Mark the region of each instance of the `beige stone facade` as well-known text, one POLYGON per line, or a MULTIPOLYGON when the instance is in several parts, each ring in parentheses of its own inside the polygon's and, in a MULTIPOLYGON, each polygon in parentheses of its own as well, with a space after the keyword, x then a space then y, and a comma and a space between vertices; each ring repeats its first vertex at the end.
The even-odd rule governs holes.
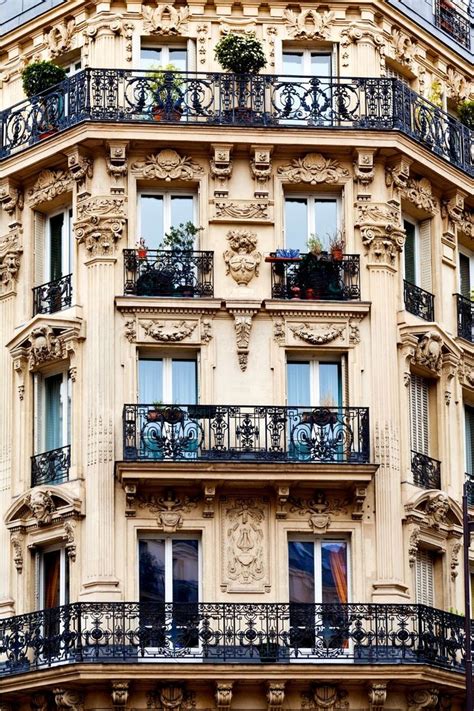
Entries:
POLYGON ((474 98, 471 55, 440 30, 416 23, 400 2, 260 3, 253 0, 164 4, 150 0, 67 0, 5 32, 0 47, 0 86, 3 144, 0 156, 0 511, 0 702, 6 710, 152 709, 186 711, 208 709, 463 710, 463 660, 462 485, 474 454, 474 345, 469 280, 474 273, 474 214, 472 134, 456 120, 457 103, 474 98), (246 80, 243 105, 235 106, 241 80, 230 90, 213 55, 217 41, 230 32, 257 35, 266 51, 268 83, 246 80), (56 123, 42 124, 47 99, 24 101, 21 69, 37 59, 51 59, 71 72, 55 99, 56 123), (304 248, 329 213, 329 232, 344 234, 344 256, 319 255, 316 282, 302 283, 302 262, 274 255, 277 249, 304 248), (159 121, 151 100, 154 78, 149 60, 179 66, 183 102, 159 121), (189 217, 200 230, 192 259, 176 252, 159 260, 159 234, 189 217), (315 66, 323 67, 323 79, 314 84, 315 66))

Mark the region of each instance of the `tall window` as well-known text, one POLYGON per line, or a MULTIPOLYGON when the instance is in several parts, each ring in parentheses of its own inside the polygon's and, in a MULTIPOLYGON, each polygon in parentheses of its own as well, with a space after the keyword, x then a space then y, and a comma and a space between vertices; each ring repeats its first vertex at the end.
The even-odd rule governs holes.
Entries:
POLYGON ((35 445, 36 453, 48 452, 70 444, 71 438, 71 381, 67 372, 61 372, 47 377, 39 375, 35 375, 35 445))
POLYGON ((71 247, 72 233, 71 229, 72 219, 72 210, 68 209, 49 216, 46 223, 45 266, 44 278, 46 282, 57 280, 71 272, 71 247))
POLYGON ((416 603, 434 607, 435 596, 434 592, 435 588, 435 563, 436 555, 431 551, 420 549, 416 553, 415 570, 415 599, 416 603))
POLYGON ((403 223, 406 234, 404 253, 404 277, 406 281, 432 293, 431 249, 431 220, 425 220, 419 223, 411 218, 405 217, 403 223))
POLYGON ((474 475, 474 408, 466 405, 464 409, 465 417, 465 447, 466 459, 465 463, 466 469, 466 473, 472 476, 474 475))
POLYGON ((162 603, 166 602, 183 603, 198 603, 200 595, 199 556, 199 542, 197 538, 184 537, 169 537, 143 538, 139 539, 139 588, 140 602, 147 602, 162 603))
POLYGON ((430 435, 429 400, 429 380, 414 374, 410 375, 410 413, 411 435, 411 449, 419 454, 430 455, 430 435))
POLYGON ((51 547, 39 551, 37 559, 39 571, 39 597, 39 609, 53 608, 69 603, 69 574, 68 557, 64 547, 51 547))
POLYGON ((167 404, 195 404, 197 400, 197 364, 196 359, 188 358, 156 358, 140 357, 139 364, 138 380, 139 384, 139 403, 150 403, 161 402, 167 404))
POLYGON ((287 400, 289 406, 313 406, 336 407, 341 406, 342 400, 341 362, 328 362, 316 360, 306 361, 287 361, 287 400))
POLYGON ((302 80, 309 76, 316 77, 331 77, 332 73, 332 57, 331 53, 319 52, 315 50, 307 49, 298 50, 294 49, 284 49, 282 59, 282 67, 284 75, 299 76, 302 80))
POLYGON ((188 68, 188 53, 186 47, 169 45, 158 46, 150 45, 141 47, 140 58, 140 62, 141 68, 145 70, 154 69, 161 66, 165 67, 171 64, 178 70, 185 72, 188 68))
POLYGON ((288 248, 299 249, 303 252, 307 251, 308 238, 312 235, 317 235, 323 244, 325 250, 329 250, 329 240, 339 228, 339 201, 336 197, 316 196, 289 196, 285 197, 285 243, 288 248))
POLYGON ((459 250, 459 291, 461 295, 470 300, 471 298, 471 291, 474 287, 474 255, 468 249, 459 250))
POLYGON ((166 232, 172 227, 189 221, 196 223, 196 212, 195 195, 180 193, 154 192, 152 193, 142 193, 139 198, 139 214, 140 218, 139 235, 145 239, 148 248, 157 250, 166 232))

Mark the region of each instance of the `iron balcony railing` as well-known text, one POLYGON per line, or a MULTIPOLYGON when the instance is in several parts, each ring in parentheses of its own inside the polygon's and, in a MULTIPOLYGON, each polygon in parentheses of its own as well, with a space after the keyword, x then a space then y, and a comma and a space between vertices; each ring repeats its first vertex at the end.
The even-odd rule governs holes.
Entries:
POLYGON ((131 404, 124 407, 123 417, 124 459, 149 461, 198 460, 281 461, 301 462, 368 463, 370 459, 369 434, 369 408, 353 407, 302 407, 226 405, 161 405, 131 404))
POLYGON ((70 445, 69 445, 49 451, 31 457, 31 469, 32 473, 31 482, 31 486, 35 486, 45 484, 59 484, 68 480, 69 476, 70 460, 70 445))
POLYGON ((428 665, 456 672, 463 672, 464 619, 460 616, 422 605, 411 604, 190 603, 80 602, 0 620, 0 677, 75 663, 116 663, 184 661, 207 664, 272 664, 349 662, 358 665, 388 664, 428 665))
POLYGON ((146 255, 140 256, 137 250, 127 249, 124 252, 124 262, 125 278, 124 293, 142 296, 173 296, 196 297, 213 297, 213 269, 214 253, 210 251, 187 251, 147 250, 146 255))
POLYGON ((470 32, 470 20, 455 8, 451 0, 435 0, 435 25, 449 35, 459 44, 468 49, 471 47, 470 32))
POLYGON ((50 314, 70 307, 72 303, 72 273, 58 279, 33 288, 33 315, 40 314, 50 314))
POLYGON ((434 295, 419 287, 405 280, 404 283, 404 297, 405 309, 409 312, 427 321, 434 321, 434 295))
POLYGON ((441 489, 441 462, 426 455, 411 450, 411 469, 413 477, 413 483, 417 486, 427 489, 441 489))
POLYGON ((473 328, 474 322, 474 302, 460 294, 456 294, 457 306, 457 335, 471 342, 474 342, 474 332, 473 328))
POLYGON ((271 253, 269 260, 272 261, 272 297, 278 299, 314 299, 344 301, 360 299, 360 256, 345 254, 339 260, 329 256, 312 257, 312 265, 308 268, 306 261, 310 255, 302 254, 299 259, 280 258, 271 253))
POLYGON ((225 73, 165 72, 157 84, 155 71, 87 68, 68 78, 49 91, 19 103, 0 113, 0 160, 56 133, 85 121, 142 123, 165 122, 185 126, 194 124, 269 127, 319 128, 323 129, 398 130, 470 175, 474 174, 472 152, 473 134, 467 127, 395 78, 363 78, 260 75, 237 75, 225 73))

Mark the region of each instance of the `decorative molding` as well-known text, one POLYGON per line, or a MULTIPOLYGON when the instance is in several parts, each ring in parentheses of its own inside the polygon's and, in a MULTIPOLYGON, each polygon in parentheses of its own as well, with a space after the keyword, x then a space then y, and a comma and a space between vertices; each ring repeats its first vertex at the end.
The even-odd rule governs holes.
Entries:
POLYGON ((27 193, 27 200, 31 207, 44 202, 50 201, 59 195, 72 189, 72 178, 68 170, 58 169, 46 169, 41 171, 34 185, 27 193))
POLYGON ((0 181, 0 207, 11 217, 13 217, 15 212, 23 210, 24 205, 24 198, 23 191, 14 184, 8 177, 0 181))
POLYGON ((455 541, 452 547, 451 551, 450 572, 451 579, 454 583, 458 574, 459 559, 459 555, 461 548, 461 544, 459 541, 455 541))
POLYGON ((162 179, 166 181, 177 180, 181 180, 188 181, 195 180, 202 176, 204 172, 202 167, 196 163, 188 156, 180 156, 174 149, 165 149, 155 154, 151 154, 147 155, 144 161, 138 161, 132 164, 132 170, 139 178, 146 179, 162 179))
POLYGON ((391 33, 391 46, 393 50, 393 58, 400 64, 412 69, 414 64, 415 55, 417 50, 416 40, 414 40, 398 28, 394 28, 391 33))
POLYGON ((83 186, 87 179, 91 179, 93 175, 93 159, 88 156, 83 154, 78 146, 64 152, 67 154, 68 168, 70 176, 76 183, 78 190, 83 186))
POLYGON ((456 227, 461 224, 463 219, 464 203, 465 194, 457 190, 452 194, 441 201, 441 215, 443 219, 443 235, 446 236, 451 235, 453 241, 455 240, 456 232, 456 227))
POLYGON ((250 160, 250 168, 254 182, 254 197, 268 198, 269 192, 269 183, 272 173, 272 165, 271 158, 273 146, 261 145, 251 145, 252 156, 250 160))
POLYGON ((308 153, 302 158, 296 158, 291 160, 290 164, 278 167, 277 173, 281 178, 288 182, 297 183, 301 182, 308 183, 313 185, 322 183, 331 184, 337 184, 341 182, 350 175, 348 169, 343 169, 339 161, 333 159, 325 158, 321 153, 308 153))
POLYGON ((358 203, 357 208, 356 227, 360 228, 362 242, 372 260, 376 263, 393 267, 398 253, 402 250, 405 239, 405 234, 401 221, 400 209, 395 205, 379 203, 358 203))
POLYGON ((188 513, 197 506, 198 499, 185 496, 179 499, 174 492, 170 490, 162 497, 153 494, 145 495, 141 495, 137 497, 138 503, 138 507, 142 509, 146 508, 152 513, 156 513, 158 529, 168 533, 175 533, 178 529, 182 528, 183 522, 183 514, 188 513))
POLYGON ((116 245, 122 235, 127 219, 126 198, 115 196, 93 196, 77 202, 77 219, 73 227, 78 243, 83 244, 91 256, 109 256, 114 254, 116 245))
POLYGON ((240 200, 215 200, 215 219, 229 218, 237 220, 267 220, 270 218, 269 213, 269 203, 265 200, 256 201, 240 200))
POLYGON ((386 186, 392 188, 393 197, 398 201, 403 198, 415 205, 418 209, 422 210, 432 215, 436 214, 439 209, 437 198, 433 196, 431 182, 426 178, 415 179, 409 175, 411 160, 406 158, 398 161, 395 166, 387 166, 385 174, 386 186))
POLYGON ((125 322, 124 331, 124 337, 131 343, 135 343, 137 335, 136 328, 136 323, 134 319, 125 322))
POLYGON ((348 692, 336 685, 322 684, 324 685, 314 684, 310 687, 310 692, 301 692, 301 711, 339 711, 349 709, 348 692))
POLYGON ((13 561, 18 574, 21 574, 23 569, 23 536, 18 533, 13 533, 11 536, 11 542, 13 549, 13 561))
POLYGON ((146 34, 165 36, 172 36, 185 34, 187 30, 187 21, 191 10, 187 6, 177 9, 169 4, 159 4, 154 8, 142 4, 142 14, 144 19, 144 23, 143 27, 146 34))
POLYGON ((452 535, 459 537, 462 527, 462 512, 460 506, 451 500, 447 494, 439 491, 425 490, 405 505, 406 521, 420 527, 422 531, 436 532, 445 538, 452 535))
POLYGON ((11 231, 4 237, 0 239, 0 296, 15 291, 21 262, 21 256, 23 252, 22 243, 22 236, 23 232, 22 228, 18 227, 11 231))
POLYGON ((188 691, 185 683, 165 683, 159 685, 156 691, 151 692, 147 694, 147 709, 154 711, 195 711, 196 705, 195 692, 188 691))
POLYGON ((355 180, 364 193, 368 191, 369 187, 372 183, 375 176, 374 156, 375 150, 371 149, 358 149, 356 151, 356 159, 353 164, 354 174, 355 180))
POLYGON ((344 28, 340 33, 341 55, 341 63, 344 68, 350 65, 350 54, 348 49, 351 44, 368 43, 374 47, 379 56, 379 65, 382 73, 385 73, 385 59, 386 47, 383 35, 379 32, 375 31, 372 27, 368 27, 357 22, 352 22, 349 26, 344 28))
POLYGON ((227 267, 226 275, 230 274, 236 283, 240 286, 247 286, 251 280, 259 275, 259 267, 262 257, 261 253, 256 251, 257 241, 257 235, 251 231, 245 230, 232 230, 227 233, 227 239, 231 250, 225 251, 223 255, 227 267))
POLYGON ((190 336, 198 324, 198 321, 163 321, 151 320, 149 321, 141 321, 140 324, 146 335, 157 341, 164 342, 179 342, 190 336))
POLYGON ((75 26, 75 18, 68 21, 64 20, 63 22, 53 26, 44 36, 44 40, 48 48, 50 57, 54 58, 70 50, 72 46, 72 41, 74 36, 75 26))
POLYGON ((245 497, 234 496, 223 498, 221 516, 223 549, 222 562, 223 567, 222 576, 222 585, 224 590, 230 593, 248 592, 264 592, 266 588, 266 580, 268 576, 268 562, 266 558, 268 543, 268 516, 269 508, 268 501, 261 497, 245 497))
POLYGON ((64 537, 66 542, 66 546, 65 546, 68 557, 73 563, 76 559, 76 553, 75 532, 75 528, 73 522, 67 519, 64 523, 64 537))
POLYGON ((316 345, 324 344, 333 341, 344 334, 345 325, 330 324, 316 324, 312 325, 307 323, 302 323, 290 326, 290 329, 296 337, 308 343, 316 345))
POLYGON ((351 503, 349 499, 338 498, 334 497, 327 498, 324 491, 319 490, 315 492, 314 498, 307 499, 297 498, 290 496, 288 502, 290 513, 297 513, 301 516, 306 516, 309 526, 314 533, 326 533, 332 521, 332 516, 342 513, 347 514, 351 503))
POLYGON ((114 177, 116 185, 110 188, 112 194, 125 191, 124 186, 118 187, 119 182, 127 175, 128 169, 127 151, 128 147, 128 141, 120 141, 107 141, 108 152, 106 159, 106 166, 108 174, 114 177))
POLYGON ((236 337, 237 355, 240 367, 242 371, 246 370, 248 362, 249 346, 252 323, 252 319, 259 308, 250 308, 233 306, 228 306, 230 312, 233 316, 234 320, 234 328, 236 337))
POLYGON ((206 64, 207 54, 207 45, 210 39, 210 23, 203 23, 198 25, 196 29, 197 39, 197 53, 199 56, 199 64, 206 64))
POLYGON ((267 711, 281 711, 285 698, 285 691, 286 681, 267 681, 267 691, 266 695, 267 705, 267 711))
POLYGON ((418 689, 416 690, 407 692, 407 711, 423 711, 431 709, 433 710, 437 708, 439 697, 439 690, 435 687, 425 690, 418 689))
POLYGON ((61 360, 66 358, 66 351, 64 343, 51 327, 47 325, 42 325, 33 329, 28 337, 29 346, 27 346, 27 353, 29 369, 32 370, 38 366, 50 361, 61 360))
POLYGON ((334 12, 327 11, 321 14, 315 9, 310 8, 302 11, 298 14, 289 9, 285 9, 283 15, 286 21, 288 28, 288 34, 291 38, 309 40, 320 39, 328 39, 330 32, 330 27, 335 17, 334 12))
POLYGON ((414 526, 410 534, 409 540, 408 555, 409 565, 412 569, 415 565, 418 549, 418 545, 420 537, 420 532, 421 530, 419 526, 414 526))
POLYGON ((212 144, 213 155, 210 159, 210 174, 216 183, 214 191, 214 196, 226 197, 228 194, 228 183, 232 173, 233 167, 233 163, 231 159, 232 144, 212 144))
POLYGON ((217 711, 230 711, 231 707, 233 691, 233 681, 216 681, 215 699, 217 711))
POLYGON ((212 320, 204 318, 201 321, 201 341, 207 344, 213 339, 212 332, 212 320))
POLYGON ((134 24, 126 20, 121 14, 113 15, 108 15, 105 13, 91 19, 83 33, 83 48, 82 55, 85 68, 89 66, 89 56, 91 47, 100 35, 116 36, 120 36, 124 38, 125 42, 125 60, 131 63, 133 56, 133 38, 134 24))
POLYGON ((443 362, 443 341, 441 337, 438 333, 429 331, 419 337, 415 352, 412 358, 412 363, 425 367, 434 372, 440 375, 443 362))
POLYGON ((52 515, 56 508, 50 490, 36 489, 25 497, 25 505, 29 508, 32 517, 36 522, 38 526, 42 526, 50 524, 52 520, 52 515))
POLYGON ((84 697, 83 693, 71 689, 55 688, 53 691, 55 701, 58 711, 84 711, 84 697))
POLYGON ((371 682, 368 687, 369 711, 384 711, 387 698, 387 682, 371 682))
POLYGON ((111 692, 112 703, 115 710, 118 711, 124 711, 127 705, 129 695, 129 691, 130 681, 125 681, 117 680, 111 682, 112 689, 111 692))
POLYGON ((273 335, 275 342, 281 345, 285 345, 286 338, 285 321, 280 319, 275 320, 273 325, 274 329, 274 333, 273 335))

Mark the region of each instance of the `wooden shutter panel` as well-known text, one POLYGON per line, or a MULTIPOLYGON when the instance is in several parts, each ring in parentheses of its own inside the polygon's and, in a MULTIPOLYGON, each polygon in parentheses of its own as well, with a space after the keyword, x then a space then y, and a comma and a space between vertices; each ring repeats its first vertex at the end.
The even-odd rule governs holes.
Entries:
POLYGON ((434 607, 434 553, 421 549, 417 551, 415 569, 416 580, 415 583, 416 603, 434 607))
POLYGON ((417 375, 412 374, 410 380, 410 408, 411 430, 411 449, 421 454, 429 455, 429 385, 427 380, 417 375))
POLYGON ((416 284, 415 246, 415 227, 412 223, 405 220, 404 223, 404 227, 406 234, 404 249, 405 280, 412 284, 416 284))
POLYGON ((470 261, 468 257, 463 254, 459 254, 459 262, 460 284, 460 291, 461 295, 468 299, 470 299, 471 286, 470 281, 470 261))
POLYGON ((420 271, 420 287, 432 294, 432 272, 431 263, 432 259, 431 252, 431 220, 426 220, 420 223, 419 230, 420 258, 419 257, 420 271))
POLYGON ((474 409, 466 406, 465 409, 465 439, 466 461, 466 473, 473 475, 474 473, 474 409))
POLYGON ((34 214, 34 281, 35 285, 42 285, 45 281, 45 248, 46 242, 45 238, 46 228, 46 216, 42 213, 35 211, 34 214))

